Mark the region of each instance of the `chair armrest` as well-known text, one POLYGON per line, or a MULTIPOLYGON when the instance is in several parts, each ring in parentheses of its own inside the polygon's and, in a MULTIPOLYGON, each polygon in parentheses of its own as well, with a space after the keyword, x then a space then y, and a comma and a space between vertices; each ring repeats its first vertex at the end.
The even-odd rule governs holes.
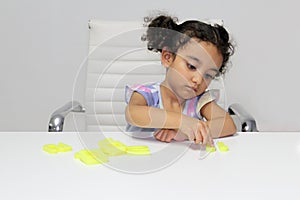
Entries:
POLYGON ((79 102, 75 101, 70 101, 63 106, 54 111, 50 118, 48 126, 48 132, 59 132, 63 131, 63 126, 65 117, 71 112, 85 112, 85 109, 79 102))
POLYGON ((228 109, 229 114, 233 116, 233 118, 237 118, 239 120, 234 120, 236 124, 238 122, 237 128, 240 127, 240 130, 237 131, 248 132, 258 132, 257 126, 254 117, 249 114, 240 104, 235 103, 235 104, 230 105, 228 109))

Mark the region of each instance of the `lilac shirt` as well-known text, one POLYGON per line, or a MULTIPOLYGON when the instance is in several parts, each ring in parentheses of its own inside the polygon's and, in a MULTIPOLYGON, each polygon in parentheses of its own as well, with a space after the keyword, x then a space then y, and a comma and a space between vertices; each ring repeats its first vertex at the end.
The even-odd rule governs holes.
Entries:
MULTIPOLYGON (((133 93, 133 92, 137 92, 142 95, 145 99, 147 103, 148 106, 154 107, 158 108, 163 109, 163 106, 161 97, 160 86, 161 82, 157 82, 155 83, 146 84, 144 85, 140 84, 136 84, 132 86, 126 86, 125 91, 125 100, 127 104, 128 104, 133 93)), ((202 119, 199 106, 197 108, 198 103, 200 99, 206 92, 205 92, 201 94, 200 95, 186 101, 184 108, 182 113, 188 116, 200 119, 202 119)), ((156 130, 155 128, 144 128, 138 127, 128 124, 126 128, 126 131, 131 132, 141 131, 145 131, 152 132, 156 130)), ((204 103, 202 101, 201 105, 201 107, 207 103, 213 100, 214 99, 210 99, 210 100, 204 103)))

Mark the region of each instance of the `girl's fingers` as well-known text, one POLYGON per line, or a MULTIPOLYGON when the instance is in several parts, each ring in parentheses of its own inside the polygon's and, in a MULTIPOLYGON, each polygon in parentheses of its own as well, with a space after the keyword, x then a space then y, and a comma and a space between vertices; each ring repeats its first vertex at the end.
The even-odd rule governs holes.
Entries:
POLYGON ((195 134, 195 144, 198 144, 204 142, 202 141, 203 139, 201 132, 201 129, 198 129, 196 133, 195 134))
POLYGON ((211 146, 213 145, 213 141, 209 131, 209 129, 207 125, 208 124, 203 123, 205 124, 201 124, 202 128, 201 127, 203 139, 203 144, 207 144, 211 146))
POLYGON ((195 144, 199 144, 199 143, 203 144, 207 144, 209 140, 209 137, 208 130, 205 124, 201 123, 198 123, 195 135, 195 144))
MULTIPOLYGON (((187 136, 188 136, 189 141, 193 141, 192 142, 195 140, 195 136, 197 133, 198 132, 195 133, 189 132, 187 136)), ((196 129, 196 131, 197 131, 197 130, 196 129)))
POLYGON ((213 146, 213 140, 211 135, 210 132, 209 128, 207 124, 204 124, 205 130, 206 128, 207 138, 207 144, 211 146, 213 146))
POLYGON ((174 130, 170 130, 167 135, 166 142, 171 142, 171 140, 175 137, 176 133, 174 130))
POLYGON ((161 141, 164 141, 165 142, 168 136, 168 130, 164 130, 161 137, 161 141))
POLYGON ((168 142, 170 142, 173 137, 174 137, 172 132, 174 131, 172 130, 168 129, 164 131, 164 134, 163 141, 168 142))
POLYGON ((153 134, 154 138, 158 133, 160 130, 158 130, 154 132, 153 134))
POLYGON ((164 130, 159 130, 155 133, 155 137, 157 140, 161 140, 162 131, 164 130))
POLYGON ((175 135, 174 132, 175 134, 174 130, 165 129, 161 129, 157 131, 154 134, 154 136, 157 140, 165 142, 169 142, 173 139, 175 135))
POLYGON ((209 135, 207 131, 208 131, 208 130, 205 125, 201 124, 201 130, 203 138, 203 139, 202 143, 206 145, 208 143, 209 139, 209 135))
POLYGON ((162 130, 159 130, 155 131, 153 135, 155 136, 153 137, 157 137, 158 133, 162 130))

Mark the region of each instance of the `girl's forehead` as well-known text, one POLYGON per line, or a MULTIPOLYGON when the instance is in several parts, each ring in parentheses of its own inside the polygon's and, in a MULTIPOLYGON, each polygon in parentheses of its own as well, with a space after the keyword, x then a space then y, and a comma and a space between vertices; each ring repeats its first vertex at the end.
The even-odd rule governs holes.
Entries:
POLYGON ((193 58, 200 61, 204 64, 208 65, 209 66, 220 68, 222 64, 223 60, 222 54, 219 51, 215 45, 209 42, 203 41, 199 41, 192 39, 189 42, 182 47, 178 49, 177 54, 185 58, 193 58))

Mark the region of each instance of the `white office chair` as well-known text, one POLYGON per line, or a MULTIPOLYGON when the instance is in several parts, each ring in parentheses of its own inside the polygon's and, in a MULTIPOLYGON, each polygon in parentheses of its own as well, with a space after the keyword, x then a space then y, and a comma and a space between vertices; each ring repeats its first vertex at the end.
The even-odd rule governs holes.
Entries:
MULTIPOLYGON (((65 117, 70 112, 85 112, 86 116, 86 131, 107 131, 111 132, 118 131, 125 131, 126 123, 124 111, 125 111, 125 88, 126 84, 145 83, 149 82, 162 81, 164 78, 165 69, 161 66, 159 54, 148 51, 146 47, 146 43, 141 41, 141 37, 145 32, 142 22, 120 21, 90 20, 88 24, 90 33, 89 44, 89 55, 87 61, 87 72, 85 102, 85 109, 79 102, 71 101, 55 111, 51 116, 48 126, 48 132, 55 132, 62 131, 65 117)), ((243 109, 241 105, 237 104, 233 104, 227 109, 233 117, 239 131, 257 131, 256 123, 253 117, 243 109)), ((220 103, 224 105, 224 100, 220 99, 220 103)))

